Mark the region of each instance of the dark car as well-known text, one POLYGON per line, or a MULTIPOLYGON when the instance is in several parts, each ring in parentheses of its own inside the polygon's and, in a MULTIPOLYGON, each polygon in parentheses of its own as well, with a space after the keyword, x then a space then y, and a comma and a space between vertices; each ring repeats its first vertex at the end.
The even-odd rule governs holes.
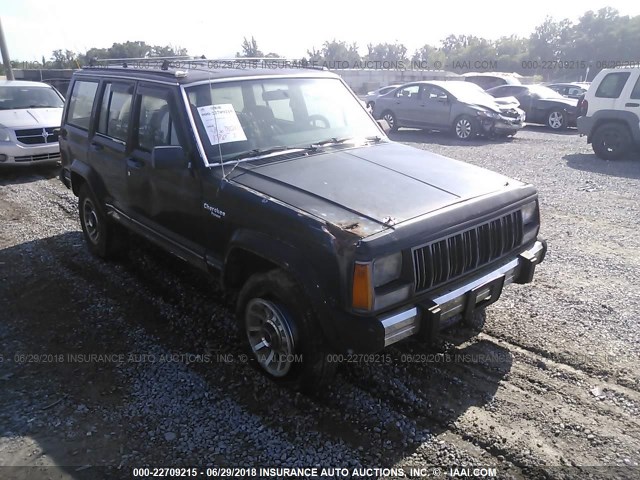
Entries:
POLYGON ((500 105, 489 95, 476 85, 462 81, 422 81, 403 85, 377 99, 373 112, 374 119, 385 119, 393 131, 404 127, 451 131, 458 138, 464 140, 474 139, 477 135, 500 136, 513 136, 522 127, 525 119, 524 112, 513 105, 500 105))
POLYGON ((532 186, 468 164, 390 141, 341 78, 327 71, 311 69, 209 68, 213 61, 180 59, 178 66, 145 59, 138 64, 128 60, 128 68, 87 68, 74 74, 60 132, 63 167, 60 179, 78 196, 80 222, 89 251, 106 258, 126 246, 125 230, 140 235, 217 279, 224 291, 236 292, 238 324, 255 364, 273 379, 298 387, 318 388, 330 378, 338 362, 350 355, 373 353, 412 335, 428 342, 449 324, 461 322, 476 329, 482 328, 485 307, 498 299, 507 283, 531 283, 536 265, 543 260, 547 246, 539 237, 538 193, 532 186))
POLYGON ((577 106, 578 100, 574 99, 566 98, 549 88, 541 85, 507 85, 497 87, 487 90, 488 93, 497 98, 508 97, 515 97, 519 102, 521 107, 526 113, 528 123, 533 123, 544 124, 554 130, 561 130, 576 125, 577 111, 577 106))
POLYGON ((478 73, 472 72, 463 74, 464 79, 479 86, 485 90, 498 86, 507 85, 520 85, 521 83, 514 75, 484 72, 478 73))
POLYGON ((549 88, 555 91, 564 97, 578 99, 587 91, 589 87, 589 83, 577 82, 573 83, 553 83, 545 85, 549 88))

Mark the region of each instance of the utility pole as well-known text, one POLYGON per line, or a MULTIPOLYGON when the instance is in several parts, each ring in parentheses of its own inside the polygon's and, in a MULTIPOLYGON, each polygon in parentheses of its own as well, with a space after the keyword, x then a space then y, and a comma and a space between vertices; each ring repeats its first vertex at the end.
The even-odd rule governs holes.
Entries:
POLYGON ((2 27, 1 20, 0 21, 0 49, 3 61, 5 67, 6 75, 7 80, 13 80, 15 79, 11 65, 11 63, 2 27))

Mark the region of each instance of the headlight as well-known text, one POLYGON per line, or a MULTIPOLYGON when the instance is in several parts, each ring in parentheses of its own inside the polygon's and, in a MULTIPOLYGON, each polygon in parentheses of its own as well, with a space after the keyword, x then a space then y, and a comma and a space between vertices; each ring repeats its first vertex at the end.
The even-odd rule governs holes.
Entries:
POLYGON ((383 288, 380 292, 376 293, 379 287, 383 287, 391 282, 400 278, 402 267, 402 253, 399 252, 394 254, 379 258, 371 262, 356 262, 354 266, 352 289, 352 308, 359 310, 370 311, 374 309, 378 309, 407 298, 411 289, 407 286, 403 286, 391 291, 387 289, 383 288), (381 295, 377 298, 378 293, 381 295))
POLYGON ((536 223, 538 220, 538 208, 537 201, 532 201, 522 207, 521 211, 522 213, 523 225, 527 225, 535 221, 536 223))
POLYGON ((7 142, 11 141, 11 139, 10 134, 8 129, 2 128, 0 126, 0 142, 7 142))
POLYGON ((373 281, 374 287, 379 287, 399 278, 401 273, 402 261, 402 256, 401 252, 397 252, 397 253, 376 259, 373 264, 373 281))
POLYGON ((496 119, 500 117, 500 115, 496 113, 489 111, 479 110, 478 112, 477 110, 477 115, 482 117, 496 119))

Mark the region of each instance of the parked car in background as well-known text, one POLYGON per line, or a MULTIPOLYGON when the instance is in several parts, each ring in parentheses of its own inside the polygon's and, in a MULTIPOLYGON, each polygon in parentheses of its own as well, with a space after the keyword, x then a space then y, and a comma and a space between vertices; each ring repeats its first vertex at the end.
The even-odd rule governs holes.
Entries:
POLYGON ((520 85, 521 83, 514 75, 489 72, 481 72, 479 73, 473 72, 462 74, 466 81, 476 84, 485 90, 498 86, 507 85, 520 85))
POLYGON ((372 111, 376 101, 379 97, 388 93, 401 85, 391 85, 379 88, 378 90, 368 92, 364 99, 367 108, 368 108, 372 111))
POLYGON ((0 82, 0 165, 56 163, 60 160, 60 154, 57 129, 60 125, 64 102, 60 94, 52 87, 44 83, 27 81, 7 80, 0 82))
POLYGON ((580 135, 587 135, 587 142, 591 144, 596 155, 600 158, 608 160, 620 159, 634 147, 640 147, 640 68, 617 68, 615 69, 605 69, 598 73, 592 82, 591 86, 580 101, 579 108, 580 113, 577 124, 580 135))
POLYGON ((499 105, 496 100, 476 85, 462 81, 420 81, 401 86, 377 99, 373 112, 374 119, 385 119, 393 131, 401 127, 420 128, 453 132, 456 137, 463 140, 474 139, 477 135, 500 136, 513 136, 522 128, 525 117, 524 112, 513 104, 499 105))
POLYGON ((589 87, 589 82, 576 82, 572 83, 553 83, 545 85, 549 88, 555 91, 564 97, 578 99, 586 92, 589 87))
POLYGON ((544 124, 554 130, 561 130, 576 125, 577 109, 577 104, 578 100, 564 97, 550 88, 540 85, 506 85, 488 89, 486 92, 497 98, 513 96, 519 101, 521 109, 525 111, 528 123, 535 123, 544 124))

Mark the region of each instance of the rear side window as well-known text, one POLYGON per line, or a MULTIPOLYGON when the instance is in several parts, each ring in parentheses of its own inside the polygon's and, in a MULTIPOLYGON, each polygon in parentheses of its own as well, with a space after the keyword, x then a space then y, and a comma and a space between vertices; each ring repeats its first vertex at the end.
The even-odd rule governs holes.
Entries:
POLYGON ((120 83, 106 83, 104 88, 100 110, 98 123, 97 132, 117 140, 126 141, 130 120, 133 95, 133 85, 120 83))
POLYGON ((595 94, 596 97, 603 98, 618 98, 620 95, 630 75, 630 72, 613 72, 606 75, 601 82, 595 94))
POLYGON ((638 79, 636 82, 632 92, 630 96, 631 99, 640 99, 640 75, 638 79))
POLYGON ((69 102, 67 117, 67 123, 83 129, 88 130, 90 121, 91 113, 98 85, 98 82, 88 81, 75 81, 69 102))

